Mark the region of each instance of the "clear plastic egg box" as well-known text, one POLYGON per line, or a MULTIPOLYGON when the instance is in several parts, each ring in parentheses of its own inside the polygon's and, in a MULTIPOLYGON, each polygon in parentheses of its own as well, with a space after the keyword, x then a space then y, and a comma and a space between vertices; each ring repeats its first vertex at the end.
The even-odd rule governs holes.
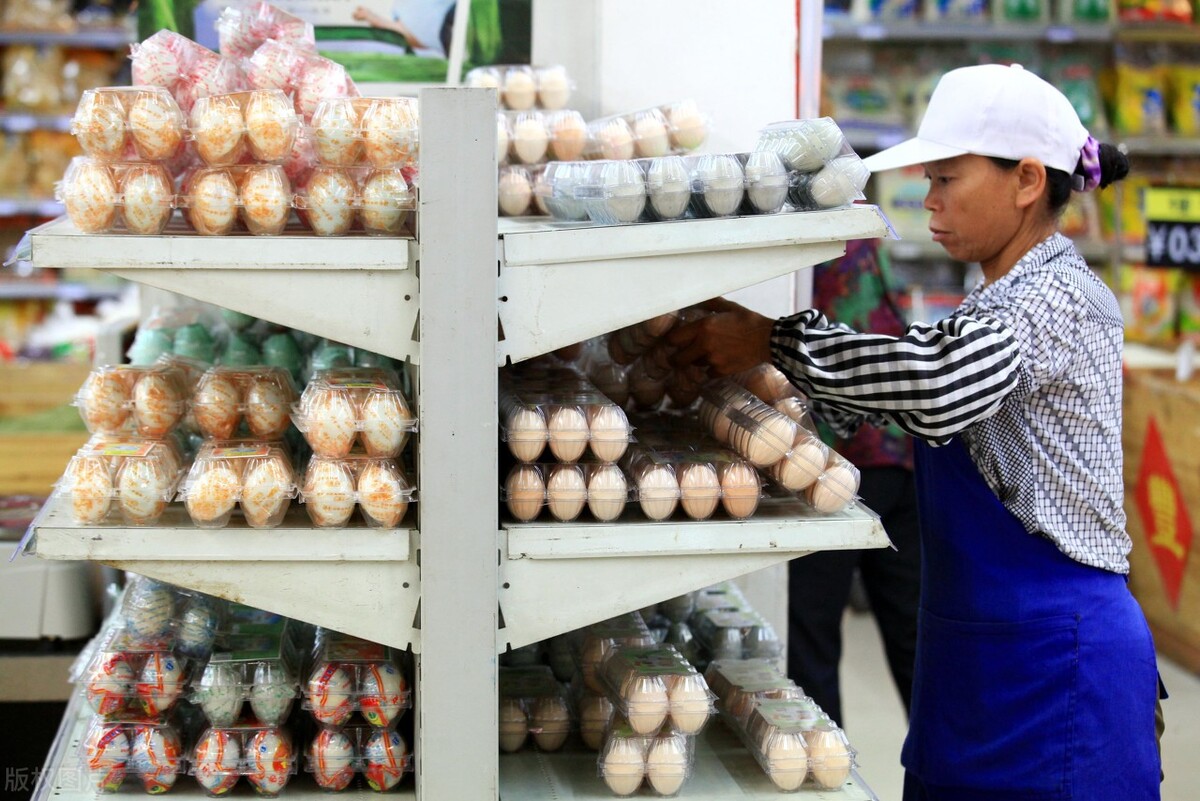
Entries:
POLYGON ((222 795, 234 786, 241 777, 246 777, 260 795, 277 795, 298 771, 300 761, 292 731, 286 726, 265 724, 255 720, 244 720, 230 726, 209 726, 199 733, 188 751, 187 772, 212 795, 222 795))
POLYGON ((394 372, 384 368, 337 368, 316 373, 292 408, 292 419, 317 456, 334 458, 347 457, 358 444, 370 457, 397 458, 412 434, 418 430, 419 424, 394 372))
POLYGON ((306 132, 315 149, 318 162, 327 166, 348 167, 364 166, 376 169, 408 169, 417 166, 419 151, 418 139, 419 131, 418 103, 415 98, 393 97, 338 97, 322 99, 318 104, 306 132))
POLYGON ((145 440, 134 437, 117 437, 97 434, 94 442, 81 448, 70 460, 62 477, 56 482, 53 494, 67 506, 72 519, 79 525, 112 525, 147 526, 156 524, 175 495, 181 475, 180 459, 172 443, 162 440, 145 440))
POLYGON ((514 752, 531 740, 541 751, 555 751, 562 747, 575 725, 572 707, 567 693, 548 666, 538 665, 519 667, 501 667, 499 674, 499 705, 500 749, 505 752, 514 752))
POLYGON ((734 727, 745 727, 753 704, 759 700, 770 699, 805 698, 803 690, 787 677, 781 667, 780 660, 772 658, 719 658, 711 661, 706 668, 704 674, 709 687, 718 696, 717 711, 729 720, 734 727))
POLYGON ((225 7, 216 23, 221 53, 234 58, 248 58, 260 44, 268 38, 295 43, 309 43, 315 51, 315 35, 312 23, 260 0, 241 7, 225 7))
POLYGON ((403 737, 393 729, 383 729, 359 723, 353 723, 341 728, 319 728, 313 736, 305 752, 304 769, 323 790, 336 792, 347 788, 358 775, 364 776, 372 790, 383 791, 397 785, 404 775, 414 769, 412 753, 403 737))
POLYGON ((572 639, 571 646, 576 649, 575 658, 585 685, 592 693, 605 694, 606 690, 600 671, 604 662, 618 648, 650 647, 656 643, 642 616, 635 611, 587 627, 581 636, 572 639))
POLYGON ((193 523, 200 528, 222 528, 228 525, 237 507, 248 525, 254 528, 272 528, 281 524, 293 499, 297 497, 299 488, 293 464, 284 447, 270 442, 226 442, 206 441, 180 485, 177 499, 182 501, 193 523))
POLYGON ((316 234, 322 236, 343 236, 360 229, 370 235, 396 235, 402 232, 408 216, 416 207, 415 187, 409 185, 405 172, 398 169, 377 169, 370 167, 336 167, 320 166, 309 171, 297 188, 294 205, 302 221, 316 234))
POLYGON ((718 501, 726 501, 726 512, 735 518, 750 517, 757 506, 756 500, 761 496, 761 480, 750 464, 731 451, 682 448, 645 447, 640 445, 631 449, 623 463, 635 488, 636 499, 641 502, 675 499, 680 501, 685 516, 697 520, 709 519, 716 510, 718 501), (730 505, 735 500, 747 501, 746 509, 740 510, 730 505))
POLYGON ((211 725, 218 727, 232 726, 242 719, 247 702, 252 719, 274 726, 282 725, 287 719, 300 690, 299 682, 301 659, 291 636, 286 633, 286 626, 280 625, 252 633, 232 633, 223 637, 207 663, 194 671, 188 695, 189 700, 201 710, 211 725))
MULTIPOLYGON (((499 164, 510 164, 516 167, 525 166, 533 169, 548 162, 574 162, 583 158, 589 146, 588 126, 580 112, 572 110, 532 110, 528 111, 500 111, 497 115, 497 160, 499 164)), ((526 173, 527 178, 532 179, 533 173, 526 173)))
POLYGON ((477 67, 468 71, 464 77, 464 85, 471 88, 493 88, 497 90, 502 107, 512 110, 528 110, 536 107, 549 110, 562 109, 567 105, 576 85, 569 76, 565 67, 558 65, 534 66, 517 64, 513 65, 492 65, 477 67))
POLYGON ((190 386, 187 374, 181 367, 162 363, 146 366, 118 365, 99 366, 93 369, 74 397, 73 403, 90 432, 114 434, 122 432, 149 439, 162 439, 173 431, 184 419, 190 406, 190 386))
POLYGON ((209 368, 198 380, 191 401, 192 413, 201 432, 207 439, 226 440, 234 438, 244 424, 251 437, 266 440, 277 440, 285 433, 291 421, 291 406, 296 396, 296 391, 288 369, 280 367, 258 366, 248 368, 228 366, 215 366, 209 368))
POLYGON ((595 119, 589 123, 590 158, 649 158, 691 152, 703 145, 711 125, 711 117, 700 110, 694 100, 682 100, 669 104, 641 109, 595 119))
POLYGON ((694 738, 680 733, 666 730, 640 734, 629 723, 618 716, 604 739, 597 761, 597 774, 613 794, 620 797, 632 795, 644 786, 652 796, 669 797, 677 795, 694 772, 695 760, 694 738))
POLYGON ((77 139, 86 156, 105 161, 166 161, 180 154, 186 138, 185 117, 171 92, 159 86, 123 86, 88 89, 83 92, 70 123, 70 131, 77 139))
POLYGON ((159 718, 172 710, 191 680, 196 669, 195 661, 176 652, 174 637, 170 631, 155 642, 138 636, 129 629, 113 629, 89 656, 86 662, 79 663, 73 671, 72 680, 96 716, 102 720, 144 719, 159 718))
POLYGON ((857 765, 857 752, 851 746, 844 732, 826 717, 809 697, 777 700, 762 698, 751 701, 748 715, 733 722, 735 731, 775 786, 781 791, 812 790, 835 790, 844 785, 857 765))
POLYGON ((175 184, 163 164, 147 162, 128 162, 112 163, 87 157, 75 157, 70 162, 62 180, 56 184, 55 193, 73 223, 82 233, 100 233, 121 232, 140 235, 159 235, 169 222, 176 204, 175 184))
POLYGON ((314 525, 324 528, 344 527, 358 508, 367 524, 371 528, 395 528, 404 519, 410 504, 417 502, 417 490, 397 460, 356 452, 342 459, 314 455, 309 461, 300 485, 299 498, 314 525))
POLYGON ((139 782, 146 793, 159 795, 173 787, 179 776, 186 773, 186 749, 179 724, 172 720, 153 720, 130 717, 110 722, 97 717, 89 724, 76 752, 78 769, 84 778, 84 785, 98 793, 104 794, 118 792, 127 780, 139 782))
POLYGON ((664 728, 692 736, 701 731, 714 711, 714 697, 704 679, 673 645, 662 643, 649 646, 615 646, 596 670, 605 692, 619 714, 640 734, 651 734, 664 728))
POLYGON ((324 642, 309 668, 303 689, 302 706, 319 725, 336 728, 345 726, 356 712, 369 725, 376 728, 393 728, 412 705, 412 695, 407 666, 401 654, 384 645, 346 637, 335 637, 324 642))
POLYGON ((765 658, 770 659, 779 659, 783 652, 782 646, 772 626, 756 612, 737 610, 710 610, 694 614, 690 623, 695 638, 711 659, 765 658))
POLYGON ((508 444, 510 452, 521 462, 533 462, 542 457, 547 448, 552 456, 560 462, 576 462, 588 452, 598 461, 608 463, 619 461, 634 438, 633 430, 624 411, 599 391, 589 386, 585 389, 548 392, 532 391, 503 387, 500 394, 501 439, 508 444))

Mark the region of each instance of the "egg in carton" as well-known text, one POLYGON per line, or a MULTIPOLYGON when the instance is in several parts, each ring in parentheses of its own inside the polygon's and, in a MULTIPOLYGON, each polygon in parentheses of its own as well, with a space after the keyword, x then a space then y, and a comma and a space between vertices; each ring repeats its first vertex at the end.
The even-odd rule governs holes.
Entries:
POLYGON ((169 91, 159 86, 142 85, 125 87, 106 87, 84 90, 71 121, 70 129, 86 155, 104 161, 167 161, 178 155, 184 142, 185 129, 183 113, 169 91))
POLYGON ((498 89, 503 107, 514 110, 528 110, 536 106, 549 110, 564 109, 569 102, 574 86, 564 66, 556 65, 531 67, 527 65, 494 65, 474 68, 466 74, 464 82, 468 87, 498 89))
POLYGON ((133 718, 110 722, 99 718, 91 722, 79 744, 78 760, 89 787, 99 793, 117 792, 130 776, 136 777, 148 794, 159 794, 170 790, 182 774, 186 773, 183 740, 178 723, 172 720, 138 719, 133 718))
POLYGON ((257 48, 247 61, 247 74, 251 87, 258 89, 281 89, 293 97, 295 110, 305 124, 310 122, 322 101, 332 97, 358 97, 361 93, 343 66, 316 54, 304 45, 269 38, 257 48))
POLYGON ((754 150, 775 152, 781 157, 789 170, 801 173, 815 173, 840 154, 852 152, 840 128, 832 118, 824 117, 771 123, 761 131, 754 150))
POLYGON ((77 156, 71 161, 56 194, 65 207, 69 219, 83 233, 107 233, 119 231, 142 235, 160 235, 170 221, 177 201, 173 182, 164 165, 154 162, 109 162, 77 156))
POLYGON ((320 728, 312 739, 306 753, 306 768, 321 789, 333 792, 345 790, 359 773, 363 776, 373 791, 384 792, 395 787, 412 768, 412 755, 407 743, 399 733, 393 730, 353 724, 342 728, 320 728))
POLYGON ((209 369, 198 381, 192 401, 193 412, 198 426, 205 437, 217 440, 230 440, 243 422, 253 437, 263 440, 278 440, 287 430, 291 421, 291 406, 295 399, 295 391, 289 372, 283 368, 263 366, 247 368, 217 366, 209 369))
POLYGON ((826 790, 838 789, 849 779, 851 771, 856 765, 856 754, 843 731, 827 717, 810 697, 774 698, 760 694, 749 706, 744 725, 735 728, 770 779, 780 790, 791 791, 807 785, 815 789, 826 790))
POLYGON ((93 712, 102 719, 115 720, 132 715, 158 718, 170 712, 184 693, 194 670, 194 662, 176 651, 173 629, 151 640, 128 625, 109 631, 74 679, 77 686, 93 712))
POLYGON ((576 658, 585 685, 589 691, 604 694, 605 688, 602 673, 605 662, 621 647, 648 647, 654 644, 654 638, 640 614, 633 612, 587 627, 582 637, 572 644, 578 647, 576 658))
POLYGON ((368 235, 395 236, 401 234, 409 214, 415 207, 415 197, 401 169, 384 169, 319 166, 309 172, 296 197, 296 204, 301 220, 316 234, 322 236, 338 236, 348 234, 358 223, 368 235))
POLYGON ((200 528, 222 528, 228 525, 236 506, 240 506, 245 521, 251 528, 273 528, 280 524, 298 491, 295 474, 290 460, 281 446, 267 442, 205 443, 180 486, 179 496, 193 522, 200 528))
POLYGON ((653 734, 666 726, 672 730, 691 735, 699 733, 715 710, 712 702, 715 698, 701 675, 684 659, 673 645, 664 643, 648 646, 617 646, 598 671, 606 693, 616 709, 638 734, 653 734))
POLYGON ((283 167, 275 164, 245 164, 233 166, 199 169, 184 179, 184 190, 178 201, 194 231, 203 235, 225 235, 231 233, 239 219, 250 233, 256 235, 279 235, 286 229, 294 204, 292 186, 283 167))
POLYGON ((293 409, 293 419, 318 457, 343 458, 349 455, 356 442, 360 442, 366 454, 373 457, 396 458, 418 425, 408 402, 400 388, 398 376, 388 368, 346 368, 317 371, 293 409))
POLYGON ((360 507, 368 526, 375 528, 395 528, 403 520, 410 504, 415 501, 416 492, 403 470, 394 459, 371 457, 364 453, 353 453, 343 458, 313 456, 306 469, 299 496, 315 526, 326 528, 342 527, 347 524, 356 506, 360 507))
POLYGON ((188 759, 188 771, 210 795, 224 795, 234 788, 243 776, 253 788, 258 796, 274 797, 282 793, 298 770, 299 756, 290 730, 286 727, 260 724, 256 721, 245 721, 226 727, 213 726, 204 730, 198 737, 188 759))
POLYGON ((405 665, 400 655, 389 647, 341 634, 326 639, 319 647, 305 685, 302 705, 320 725, 337 728, 347 724, 356 711, 372 727, 392 730, 413 702, 405 665))
POLYGON ((218 19, 217 26, 220 52, 224 55, 239 59, 249 58, 266 40, 273 39, 316 52, 315 34, 312 23, 265 2, 256 2, 243 7, 226 7, 218 19))
POLYGON ((291 155, 300 127, 292 102, 282 90, 270 89, 209 96, 198 99, 189 116, 189 133, 199 157, 209 166, 227 166, 238 164, 247 156, 260 163, 284 163, 291 155))
POLYGON ((516 667, 501 667, 499 675, 499 745, 502 751, 511 753, 520 749, 529 738, 540 750, 550 752, 561 748, 575 727, 570 703, 562 685, 557 681, 551 668, 542 664, 516 667))
POLYGON ((223 635, 209 660, 202 667, 194 670, 188 693, 189 700, 200 709, 211 725, 222 728, 235 725, 248 707, 253 719, 272 726, 284 725, 300 692, 299 675, 300 659, 291 636, 289 624, 271 625, 251 630, 232 624, 230 633, 223 635))
POLYGON ((311 117, 310 132, 319 161, 327 166, 350 167, 368 165, 377 169, 409 168, 416 165, 419 153, 418 137, 419 129, 418 105, 413 98, 379 97, 326 97, 317 104, 311 117))
POLYGON ((119 510, 121 519, 128 525, 142 526, 156 524, 172 498, 179 479, 179 459, 163 441, 141 440, 132 437, 127 440, 115 438, 100 446, 81 450, 73 456, 55 488, 55 495, 66 500, 73 520, 82 525, 97 525, 110 522, 114 509, 119 510))
POLYGON ((694 738, 675 732, 668 731, 640 734, 627 721, 617 716, 606 736, 597 760, 597 774, 614 795, 622 797, 633 795, 644 783, 654 796, 673 796, 678 794, 694 770, 694 738))

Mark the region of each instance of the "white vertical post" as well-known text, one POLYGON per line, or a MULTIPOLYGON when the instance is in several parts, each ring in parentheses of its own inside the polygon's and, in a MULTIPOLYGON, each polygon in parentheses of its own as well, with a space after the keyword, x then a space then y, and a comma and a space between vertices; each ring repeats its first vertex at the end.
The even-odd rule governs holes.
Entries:
POLYGON ((498 779, 496 631, 498 566, 496 360, 496 297, 497 259, 495 133, 496 93, 490 90, 437 88, 420 92, 421 166, 419 215, 421 312, 420 327, 422 355, 419 404, 420 549, 422 588, 421 611, 422 650, 418 669, 417 798, 421 801, 496 799, 498 779))

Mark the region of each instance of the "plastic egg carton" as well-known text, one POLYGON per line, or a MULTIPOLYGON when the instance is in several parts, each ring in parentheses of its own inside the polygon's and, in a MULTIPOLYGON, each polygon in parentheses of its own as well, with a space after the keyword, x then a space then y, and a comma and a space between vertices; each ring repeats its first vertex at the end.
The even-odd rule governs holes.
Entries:
POLYGON ((401 388, 399 378, 395 372, 386 368, 338 368, 319 372, 311 380, 293 408, 293 418, 315 455, 330 458, 346 458, 357 443, 369 456, 391 459, 399 456, 412 433, 417 430, 417 421, 401 388))
POLYGON ((812 700, 807 699, 760 700, 753 704, 745 727, 737 731, 766 774, 780 791, 792 791, 807 788, 818 790, 836 790, 844 785, 857 765, 856 754, 843 730, 821 715, 812 700))
POLYGON ((413 759, 408 745, 401 735, 393 730, 360 725, 351 725, 341 729, 322 728, 315 734, 306 752, 305 769, 323 791, 336 792, 346 789, 361 774, 370 788, 377 792, 386 792, 399 784, 405 774, 413 769, 413 759))
POLYGON ((136 780, 147 794, 161 794, 171 789, 186 770, 183 737, 175 722, 129 719, 112 721, 96 718, 89 725, 78 747, 78 763, 88 788, 102 794, 115 793, 128 781, 136 780))
POLYGON ((593 751, 601 751, 608 732, 612 727, 616 713, 612 702, 604 693, 596 693, 585 687, 580 682, 578 691, 575 696, 575 705, 580 737, 585 747, 593 751))
POLYGON ((394 236, 402 234, 409 215, 416 207, 415 193, 400 169, 375 169, 368 167, 326 167, 315 168, 306 174, 295 195, 295 206, 303 223, 318 236, 343 236, 359 228, 369 235, 394 236))
POLYGON ((224 636, 204 667, 195 670, 188 692, 188 699, 201 710, 210 724, 216 727, 231 727, 241 718, 247 704, 254 719, 273 726, 283 725, 287 720, 296 698, 300 695, 299 674, 300 657, 293 639, 285 625, 264 628, 257 631, 234 631, 224 636))
POLYGON ((93 369, 73 400, 89 432, 114 434, 124 432, 149 439, 160 439, 171 433, 185 417, 189 406, 187 373, 179 367, 162 363, 143 367, 124 365, 99 366, 93 369))
POLYGON ((176 653, 174 638, 168 634, 155 641, 149 641, 124 628, 110 630, 96 646, 85 663, 74 671, 72 679, 96 716, 104 720, 118 720, 129 717, 157 719, 170 712, 183 695, 196 667, 193 661, 176 653))
POLYGON ((792 177, 787 199, 797 210, 811 210, 843 206, 863 197, 862 192, 869 177, 869 171, 850 147, 838 125, 830 117, 772 123, 761 131, 755 150, 773 152, 779 155, 792 177))
POLYGON ((250 368, 215 366, 208 369, 198 380, 192 399, 192 412, 199 430, 206 439, 229 440, 244 430, 253 438, 270 441, 280 439, 287 430, 291 421, 291 408, 296 396, 289 372, 285 368, 260 366, 250 368))
POLYGON ((573 728, 572 711, 566 694, 549 667, 543 666, 501 668, 499 674, 499 746, 501 751, 508 753, 517 752, 530 740, 539 750, 548 752, 560 750, 573 728))
POLYGON ((176 101, 167 89, 155 86, 129 86, 88 89, 83 92, 70 123, 70 132, 75 136, 86 155, 101 161, 134 161, 153 162, 173 159, 180 154, 186 137, 185 118, 176 101))
POLYGON ((63 179, 56 187, 56 198, 63 203, 70 220, 80 232, 91 234, 120 232, 141 235, 160 235, 170 221, 176 202, 174 183, 165 167, 157 162, 108 162, 77 156, 71 160, 63 179))
POLYGON ((650 158, 694 151, 704 143, 711 125, 711 119, 701 112, 693 100, 682 100, 675 103, 599 118, 589 123, 589 147, 587 153, 588 158, 617 159, 650 158))
POLYGON ((307 466, 301 486, 299 497, 314 525, 321 528, 339 528, 347 526, 357 506, 369 528, 396 528, 403 520, 410 504, 416 502, 416 491, 403 469, 396 460, 383 457, 373 457, 360 453, 354 453, 344 458, 332 458, 313 455, 307 466))
POLYGON ((676 796, 694 772, 694 738, 676 732, 664 731, 660 733, 639 734, 627 723, 618 718, 603 744, 597 762, 597 774, 615 796, 623 797, 632 795, 644 785, 653 796, 676 796))
POLYGON ((279 165, 258 164, 207 168, 195 171, 184 182, 183 192, 177 197, 177 206, 184 210, 185 218, 196 233, 203 235, 227 235, 234 231, 239 220, 252 235, 277 235, 283 233, 295 204, 292 185, 283 167, 279 165))
POLYGON ((242 91, 251 88, 241 62, 236 59, 224 57, 173 31, 161 30, 139 44, 134 44, 131 49, 132 79, 135 86, 159 86, 169 90, 184 115, 189 114, 196 100, 204 96, 242 91))
POLYGON ((617 330, 607 335, 605 342, 608 354, 617 364, 626 365, 632 364, 639 357, 648 352, 680 322, 680 313, 675 310, 617 330))
POLYGON ((210 167, 236 165, 244 162, 247 156, 257 162, 282 164, 291 156, 300 128, 300 123, 290 99, 278 88, 214 95, 198 99, 190 112, 186 134, 202 161, 210 167))
POLYGON ((291 461, 282 447, 268 443, 221 443, 217 445, 207 441, 181 483, 177 499, 183 501, 190 518, 197 527, 206 529, 223 528, 230 523, 235 507, 239 507, 246 522, 251 528, 274 528, 280 524, 299 490, 291 461))
POLYGON ((705 520, 711 517, 719 506, 733 519, 747 519, 757 511, 762 491, 760 478, 752 466, 729 451, 675 450, 639 447, 630 451, 623 465, 635 488, 637 500, 644 514, 651 520, 665 520, 681 509, 686 517, 693 520, 705 520))
POLYGON ((513 110, 527 110, 536 107, 551 110, 561 109, 567 106, 575 86, 564 67, 555 65, 536 67, 525 65, 493 65, 475 68, 467 72, 463 83, 469 88, 497 88, 502 107, 513 110))
POLYGON ((188 759, 188 772, 210 797, 224 796, 234 789, 243 776, 260 797, 274 797, 280 794, 297 772, 300 759, 290 730, 285 727, 246 722, 227 727, 210 726, 200 733, 190 751, 188 759))
POLYGON ((706 681, 718 698, 717 709, 722 718, 736 731, 744 731, 756 704, 763 701, 782 700, 804 701, 812 706, 812 716, 814 721, 820 718, 823 714, 801 689, 784 674, 777 659, 755 658, 751 659, 718 659, 709 663, 705 671, 706 681))
POLYGON ((319 163, 329 166, 345 167, 368 166, 377 169, 413 168, 417 165, 419 150, 418 138, 419 126, 418 104, 415 98, 387 97, 328 97, 319 102, 307 130, 319 163))
POLYGON ((691 618, 690 625, 696 639, 710 660, 754 658, 779 659, 783 653, 782 645, 770 624, 757 613, 749 610, 710 610, 698 613, 691 618))
POLYGON ((248 58, 268 38, 286 42, 299 47, 307 47, 315 52, 316 48, 314 28, 310 22, 265 2, 256 2, 243 7, 228 7, 223 10, 216 24, 220 51, 223 55, 238 59, 248 58))
POLYGON ((410 684, 399 654, 387 646, 339 634, 322 643, 311 667, 305 684, 302 706, 319 725, 337 728, 345 726, 356 712, 373 728, 392 729, 412 704, 410 684))
POLYGON ((250 89, 279 89, 292 96, 296 112, 304 123, 310 123, 323 99, 341 97, 358 97, 361 93, 343 65, 318 55, 307 44, 269 39, 262 43, 244 63, 250 89))
POLYGON ((606 694, 618 712, 638 734, 651 735, 665 728, 689 735, 699 734, 715 710, 713 703, 715 699, 702 676, 685 660, 674 646, 666 643, 639 647, 621 646, 614 648, 597 671, 606 694))
POLYGON ((641 616, 636 611, 588 626, 578 644, 577 661, 584 684, 589 691, 600 694, 606 693, 602 672, 605 661, 620 648, 650 647, 656 642, 641 616))
POLYGON ((631 498, 629 483, 620 467, 613 464, 597 464, 557 463, 539 464, 519 463, 510 470, 501 492, 501 500, 505 502, 510 513, 520 522, 529 522, 538 518, 545 509, 558 522, 570 522, 577 519, 586 506, 597 521, 607 522, 617 519, 624 511, 631 498))
POLYGON ((789 455, 800 428, 793 419, 763 402, 747 390, 730 380, 726 379, 705 387, 702 392, 699 414, 702 423, 718 441, 729 446, 757 467, 769 467, 789 455))
POLYGON ((164 441, 131 439, 127 440, 111 440, 102 445, 83 448, 72 457, 63 475, 55 485, 54 494, 68 504, 72 518, 79 525, 116 524, 117 518, 126 525, 143 526, 155 524, 174 497, 180 476, 180 462, 172 446, 164 441))
POLYGON ((499 402, 501 421, 501 437, 514 457, 523 462, 533 462, 541 458, 547 447, 552 457, 561 462, 576 462, 587 453, 599 461, 609 463, 618 461, 625 453, 634 436, 625 411, 589 385, 580 385, 553 391, 525 390, 508 386, 502 387, 499 402))

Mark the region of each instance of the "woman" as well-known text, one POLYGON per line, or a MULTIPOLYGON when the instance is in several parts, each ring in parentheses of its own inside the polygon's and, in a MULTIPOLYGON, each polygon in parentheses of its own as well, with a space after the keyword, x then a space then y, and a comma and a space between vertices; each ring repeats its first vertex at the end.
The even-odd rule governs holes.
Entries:
POLYGON ((1128 173, 1125 156, 1090 137, 1062 92, 1018 66, 989 65, 951 70, 937 84, 916 137, 866 160, 873 171, 923 163, 930 185, 926 199, 933 236, 956 259, 980 263, 985 278, 952 316, 934 325, 914 324, 900 337, 859 334, 831 325, 813 309, 775 322, 731 305, 673 334, 677 365, 706 361, 714 374, 729 374, 770 359, 848 430, 864 418, 895 423, 918 439, 916 462, 922 531, 923 581, 911 724, 901 759, 906 769, 905 799, 1129 801, 1160 798, 1154 715, 1158 684, 1153 644, 1142 613, 1126 587, 1130 540, 1124 529, 1121 445, 1121 360, 1123 325, 1116 300, 1055 226, 1071 191, 1104 187, 1128 173))

